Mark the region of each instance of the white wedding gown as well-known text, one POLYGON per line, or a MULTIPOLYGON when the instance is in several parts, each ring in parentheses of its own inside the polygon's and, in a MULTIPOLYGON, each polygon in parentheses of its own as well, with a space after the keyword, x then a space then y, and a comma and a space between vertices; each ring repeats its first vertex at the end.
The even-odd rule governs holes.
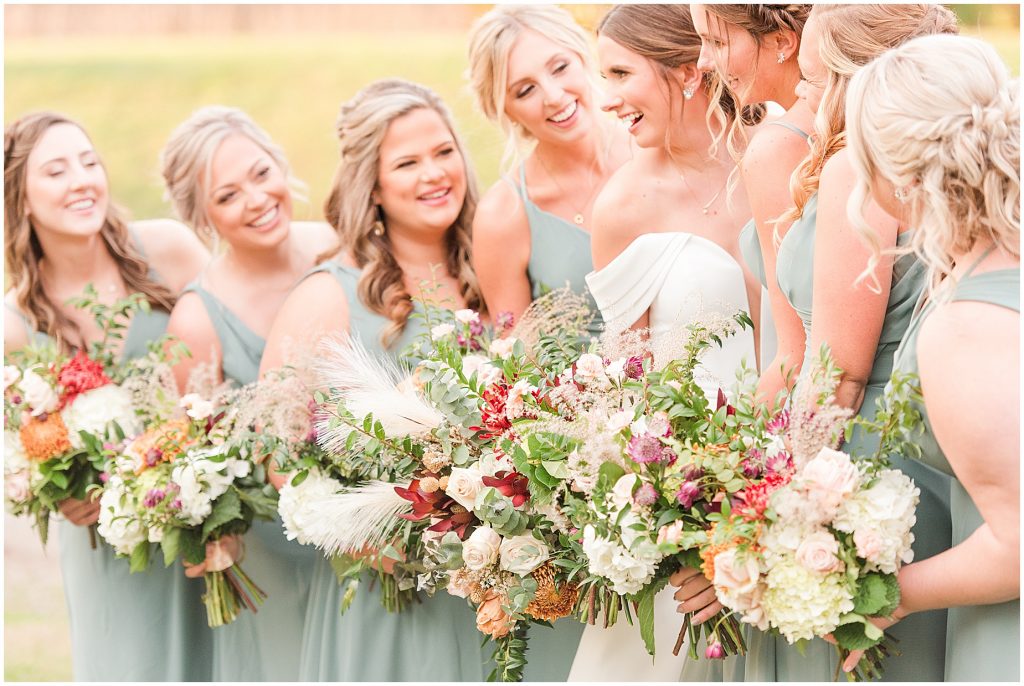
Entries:
MULTIPOLYGON (((713 311, 730 317, 739 310, 749 312, 743 269, 724 249, 707 239, 683 232, 642 234, 604 268, 591 273, 585 278, 609 330, 626 330, 648 310, 651 337, 666 336, 672 339, 680 327, 713 311)), ((699 646, 699 662, 689 659, 685 643, 678 656, 671 655, 683 618, 672 595, 677 590, 669 584, 655 599, 655 633, 656 655, 653 659, 646 651, 637 626, 629 624, 623 617, 607 630, 600 625, 586 626, 567 680, 573 681, 722 681, 725 675, 742 680, 740 657, 709 661, 703 656, 704 645, 699 646)), ((723 347, 714 346, 703 356, 698 382, 712 401, 720 387, 727 390, 734 384, 736 372, 744 361, 748 367, 755 368, 753 334, 747 329, 723 340, 723 347)), ((656 366, 676 355, 670 353, 655 361, 656 366)))

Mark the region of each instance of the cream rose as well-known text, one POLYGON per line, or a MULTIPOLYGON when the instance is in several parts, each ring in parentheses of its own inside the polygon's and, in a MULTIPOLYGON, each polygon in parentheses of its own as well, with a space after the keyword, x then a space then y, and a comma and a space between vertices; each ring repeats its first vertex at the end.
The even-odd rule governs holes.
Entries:
POLYGON ((484 366, 488 364, 488 358, 484 356, 476 354, 472 354, 462 357, 462 372, 467 378, 471 377, 474 373, 479 373, 484 366))
POLYGON ((622 510, 626 505, 631 504, 634 486, 640 481, 640 477, 632 473, 628 473, 619 478, 614 486, 610 495, 611 501, 617 510, 622 510))
POLYGON ((30 481, 28 468, 11 473, 8 473, 5 478, 5 494, 7 499, 14 503, 20 503, 28 499, 30 492, 30 481))
POLYGON ((494 355, 500 358, 505 358, 509 356, 513 353, 513 349, 518 339, 511 337, 501 338, 497 339, 491 342, 489 350, 494 355))
POLYGON ((884 542, 878 531, 871 528, 862 528, 854 530, 853 539, 856 546, 858 556, 870 562, 876 562, 884 551, 886 547, 884 542))
POLYGON ((194 393, 190 393, 181 397, 179 401, 179 406, 186 409, 186 414, 193 420, 200 421, 209 417, 213 414, 214 410, 213 403, 203 398, 198 394, 194 393))
POLYGON ((803 487, 822 510, 822 521, 826 521, 834 515, 835 511, 845 498, 855 491, 859 484, 860 476, 858 469, 845 453, 824 447, 820 452, 805 465, 799 476, 803 487))
POLYGON ((32 416, 37 416, 54 411, 57 407, 59 402, 59 396, 49 383, 33 370, 29 369, 25 371, 19 384, 25 401, 31 409, 32 416))
POLYGON ((451 470, 448 483, 444 490, 451 498, 468 510, 472 510, 478 493, 483 488, 482 473, 476 467, 462 468, 455 467, 451 470))
POLYGON ((471 309, 462 309, 454 311, 454 315, 456 320, 464 324, 474 323, 479 321, 479 314, 471 309))
POLYGON ((574 379, 579 382, 585 385, 597 383, 602 383, 607 381, 603 359, 598 355, 590 353, 585 353, 579 357, 575 364, 575 370, 574 379))
POLYGON ((837 556, 839 549, 838 543, 831 533, 824 531, 817 531, 806 537, 799 545, 796 553, 797 561, 808 570, 824 574, 840 571, 844 566, 837 556))
POLYGON ((497 560, 502 539, 500 535, 488 526, 479 526, 463 543, 462 557, 466 568, 475 571, 483 569, 497 560))
POLYGON ((9 365, 4 367, 4 389, 5 391, 20 378, 20 370, 15 366, 9 365))
POLYGON ((488 363, 482 366, 480 369, 478 377, 478 382, 484 386, 490 386, 503 378, 504 374, 500 368, 488 363))
POLYGON ((523 576, 527 575, 546 561, 550 555, 547 545, 527 532, 521 535, 506 538, 501 542, 499 550, 500 556, 500 561, 499 565, 501 569, 523 576))
POLYGON ((444 323, 434 326, 431 330, 430 335, 433 340, 438 340, 446 337, 455 332, 455 326, 449 323, 444 323))
POLYGON ((753 555, 747 555, 741 560, 737 554, 737 548, 730 548, 714 556, 714 577, 713 582, 716 587, 733 596, 746 596, 753 593, 757 587, 760 580, 760 570, 759 563, 753 555))

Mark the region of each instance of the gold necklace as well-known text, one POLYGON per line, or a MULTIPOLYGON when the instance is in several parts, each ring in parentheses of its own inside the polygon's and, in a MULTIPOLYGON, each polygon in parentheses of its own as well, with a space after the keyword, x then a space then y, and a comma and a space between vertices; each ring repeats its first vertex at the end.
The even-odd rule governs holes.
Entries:
MULTIPOLYGON (((560 193, 560 197, 574 210, 573 221, 577 226, 583 226, 585 219, 583 212, 570 202, 568 195, 555 176, 550 172, 539 153, 536 157, 547 175, 554 182, 560 193)), ((585 210, 593 198, 596 192, 596 186, 593 182, 594 165, 592 164, 589 171, 588 180, 590 187, 590 191, 584 203, 583 208, 585 210)))
MULTIPOLYGON (((725 181, 722 185, 706 203, 701 206, 701 211, 704 216, 708 216, 711 207, 717 200, 723 191, 728 186, 729 176, 728 174, 725 181)), ((684 184, 695 202, 699 202, 695 193, 682 172, 675 170, 681 180, 684 184)))

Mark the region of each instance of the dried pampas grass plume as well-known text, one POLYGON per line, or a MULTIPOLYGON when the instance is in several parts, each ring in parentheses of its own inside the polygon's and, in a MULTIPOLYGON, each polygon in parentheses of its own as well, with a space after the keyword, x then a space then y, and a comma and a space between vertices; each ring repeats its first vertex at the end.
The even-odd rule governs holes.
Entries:
POLYGON ((567 286, 549 292, 534 300, 525 311, 513 328, 510 335, 522 341, 529 350, 543 335, 561 331, 568 337, 582 335, 585 331, 588 323, 594 314, 585 295, 574 292, 567 286))

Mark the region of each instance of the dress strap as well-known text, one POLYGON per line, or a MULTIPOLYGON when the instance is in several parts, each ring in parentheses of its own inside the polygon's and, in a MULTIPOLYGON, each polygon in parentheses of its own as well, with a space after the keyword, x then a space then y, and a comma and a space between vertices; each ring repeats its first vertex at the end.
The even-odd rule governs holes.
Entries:
POLYGON ((971 265, 961 278, 961 279, 965 279, 970 276, 983 260, 989 256, 995 249, 995 245, 993 244, 978 257, 971 265))
POLYGON ((809 139, 809 134, 790 122, 782 120, 774 120, 766 123, 766 125, 775 125, 783 127, 792 131, 803 137, 805 140, 809 139))

